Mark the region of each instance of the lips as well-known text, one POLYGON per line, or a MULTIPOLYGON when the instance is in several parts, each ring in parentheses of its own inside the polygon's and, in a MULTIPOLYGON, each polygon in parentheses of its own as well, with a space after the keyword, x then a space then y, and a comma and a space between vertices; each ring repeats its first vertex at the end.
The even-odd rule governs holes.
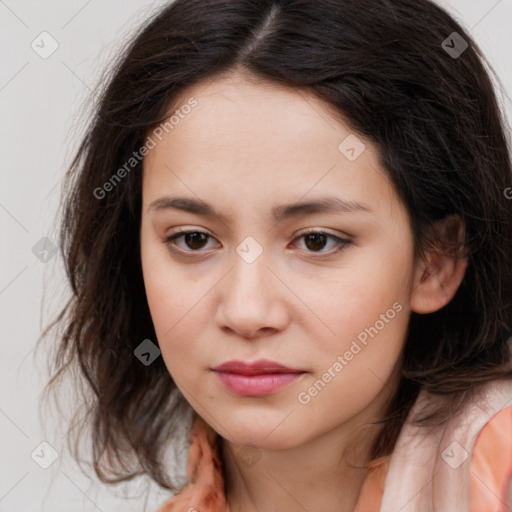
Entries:
POLYGON ((293 369, 269 360, 261 360, 251 363, 247 363, 243 361, 233 360, 224 363, 212 369, 216 371, 246 375, 270 374, 277 373, 302 373, 302 370, 293 369))
POLYGON ((213 368, 221 383, 231 391, 239 395, 246 396, 262 396, 274 393, 301 377, 305 372, 302 370, 291 368, 269 360, 261 360, 251 363, 244 362, 244 361, 235 360, 226 362, 213 368))

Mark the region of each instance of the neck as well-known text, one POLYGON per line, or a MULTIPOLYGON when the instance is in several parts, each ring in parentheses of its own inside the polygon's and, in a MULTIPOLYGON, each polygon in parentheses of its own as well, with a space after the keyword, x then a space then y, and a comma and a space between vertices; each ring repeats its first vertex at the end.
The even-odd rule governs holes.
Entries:
POLYGON ((303 512, 307 510, 325 510, 341 512, 352 512, 356 506, 363 483, 368 473, 366 465, 369 461, 372 443, 380 432, 381 426, 368 426, 368 422, 378 418, 365 414, 365 421, 357 418, 297 447, 282 449, 262 449, 254 447, 240 447, 220 437, 221 447, 220 451, 225 473, 225 493, 229 512, 273 512, 277 510, 286 510, 290 512, 303 512), (365 423, 364 431, 355 426, 361 427, 365 423))

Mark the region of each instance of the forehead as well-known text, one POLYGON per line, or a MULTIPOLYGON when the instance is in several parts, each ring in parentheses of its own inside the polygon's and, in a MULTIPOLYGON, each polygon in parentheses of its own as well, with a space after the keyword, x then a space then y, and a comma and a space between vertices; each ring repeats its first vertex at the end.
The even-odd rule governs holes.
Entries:
POLYGON ((204 83, 197 84, 183 91, 174 101, 174 105, 171 111, 177 111, 193 97, 198 105, 188 114, 183 116, 179 124, 171 130, 175 136, 185 139, 193 135, 197 145, 203 143, 212 151, 233 146, 232 142, 244 143, 244 151, 251 151, 271 147, 277 149, 293 146, 307 150, 317 147, 319 142, 324 146, 331 146, 332 154, 338 156, 337 145, 332 145, 338 138, 352 132, 345 120, 330 106, 306 90, 293 88, 260 80, 244 75, 231 73, 204 83))
POLYGON ((365 202, 373 196, 373 202, 390 198, 389 182, 378 162, 378 156, 373 145, 355 133, 339 114, 308 91, 253 80, 241 75, 232 74, 190 87, 180 94, 169 113, 178 112, 173 129, 163 130, 155 148, 144 157, 143 202, 146 207, 165 192, 173 195, 186 193, 206 200, 205 193, 210 198, 217 196, 225 201, 227 196, 241 205, 272 200, 274 204, 297 200, 307 194, 323 195, 337 193, 344 198, 365 202), (350 160, 342 151, 344 141, 348 138, 364 149, 356 159, 350 160), (189 103, 192 98, 196 103, 192 109, 180 107, 189 103))

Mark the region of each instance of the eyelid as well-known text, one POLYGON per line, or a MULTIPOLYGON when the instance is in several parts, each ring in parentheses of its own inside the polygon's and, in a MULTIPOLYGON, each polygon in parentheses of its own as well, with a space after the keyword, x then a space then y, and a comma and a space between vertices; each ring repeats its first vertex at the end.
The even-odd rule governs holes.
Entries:
POLYGON ((347 233, 343 234, 339 233, 334 233, 327 229, 319 227, 312 227, 308 228, 305 228, 299 231, 294 234, 294 238, 312 233, 313 234, 318 233, 327 235, 342 239, 351 239, 352 237, 347 233))

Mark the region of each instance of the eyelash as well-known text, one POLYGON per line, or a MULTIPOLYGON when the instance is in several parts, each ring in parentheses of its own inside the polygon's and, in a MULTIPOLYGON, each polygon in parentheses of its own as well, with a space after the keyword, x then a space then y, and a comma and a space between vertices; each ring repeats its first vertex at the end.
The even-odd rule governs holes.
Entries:
MULTIPOLYGON (((320 254, 323 256, 315 256, 315 258, 320 259, 331 257, 343 250, 346 247, 352 244, 351 240, 339 237, 324 231, 311 230, 299 234, 295 240, 305 237, 309 235, 317 234, 326 236, 329 239, 336 241, 337 248, 333 251, 329 252, 309 251, 305 251, 313 254, 320 254)), ((197 230, 191 230, 189 231, 181 231, 169 236, 165 239, 165 243, 168 249, 173 253, 181 256, 191 253, 207 252, 208 251, 196 250, 190 250, 176 249, 174 241, 175 240, 185 235, 197 233, 203 234, 210 238, 214 238, 207 233, 197 230)))

